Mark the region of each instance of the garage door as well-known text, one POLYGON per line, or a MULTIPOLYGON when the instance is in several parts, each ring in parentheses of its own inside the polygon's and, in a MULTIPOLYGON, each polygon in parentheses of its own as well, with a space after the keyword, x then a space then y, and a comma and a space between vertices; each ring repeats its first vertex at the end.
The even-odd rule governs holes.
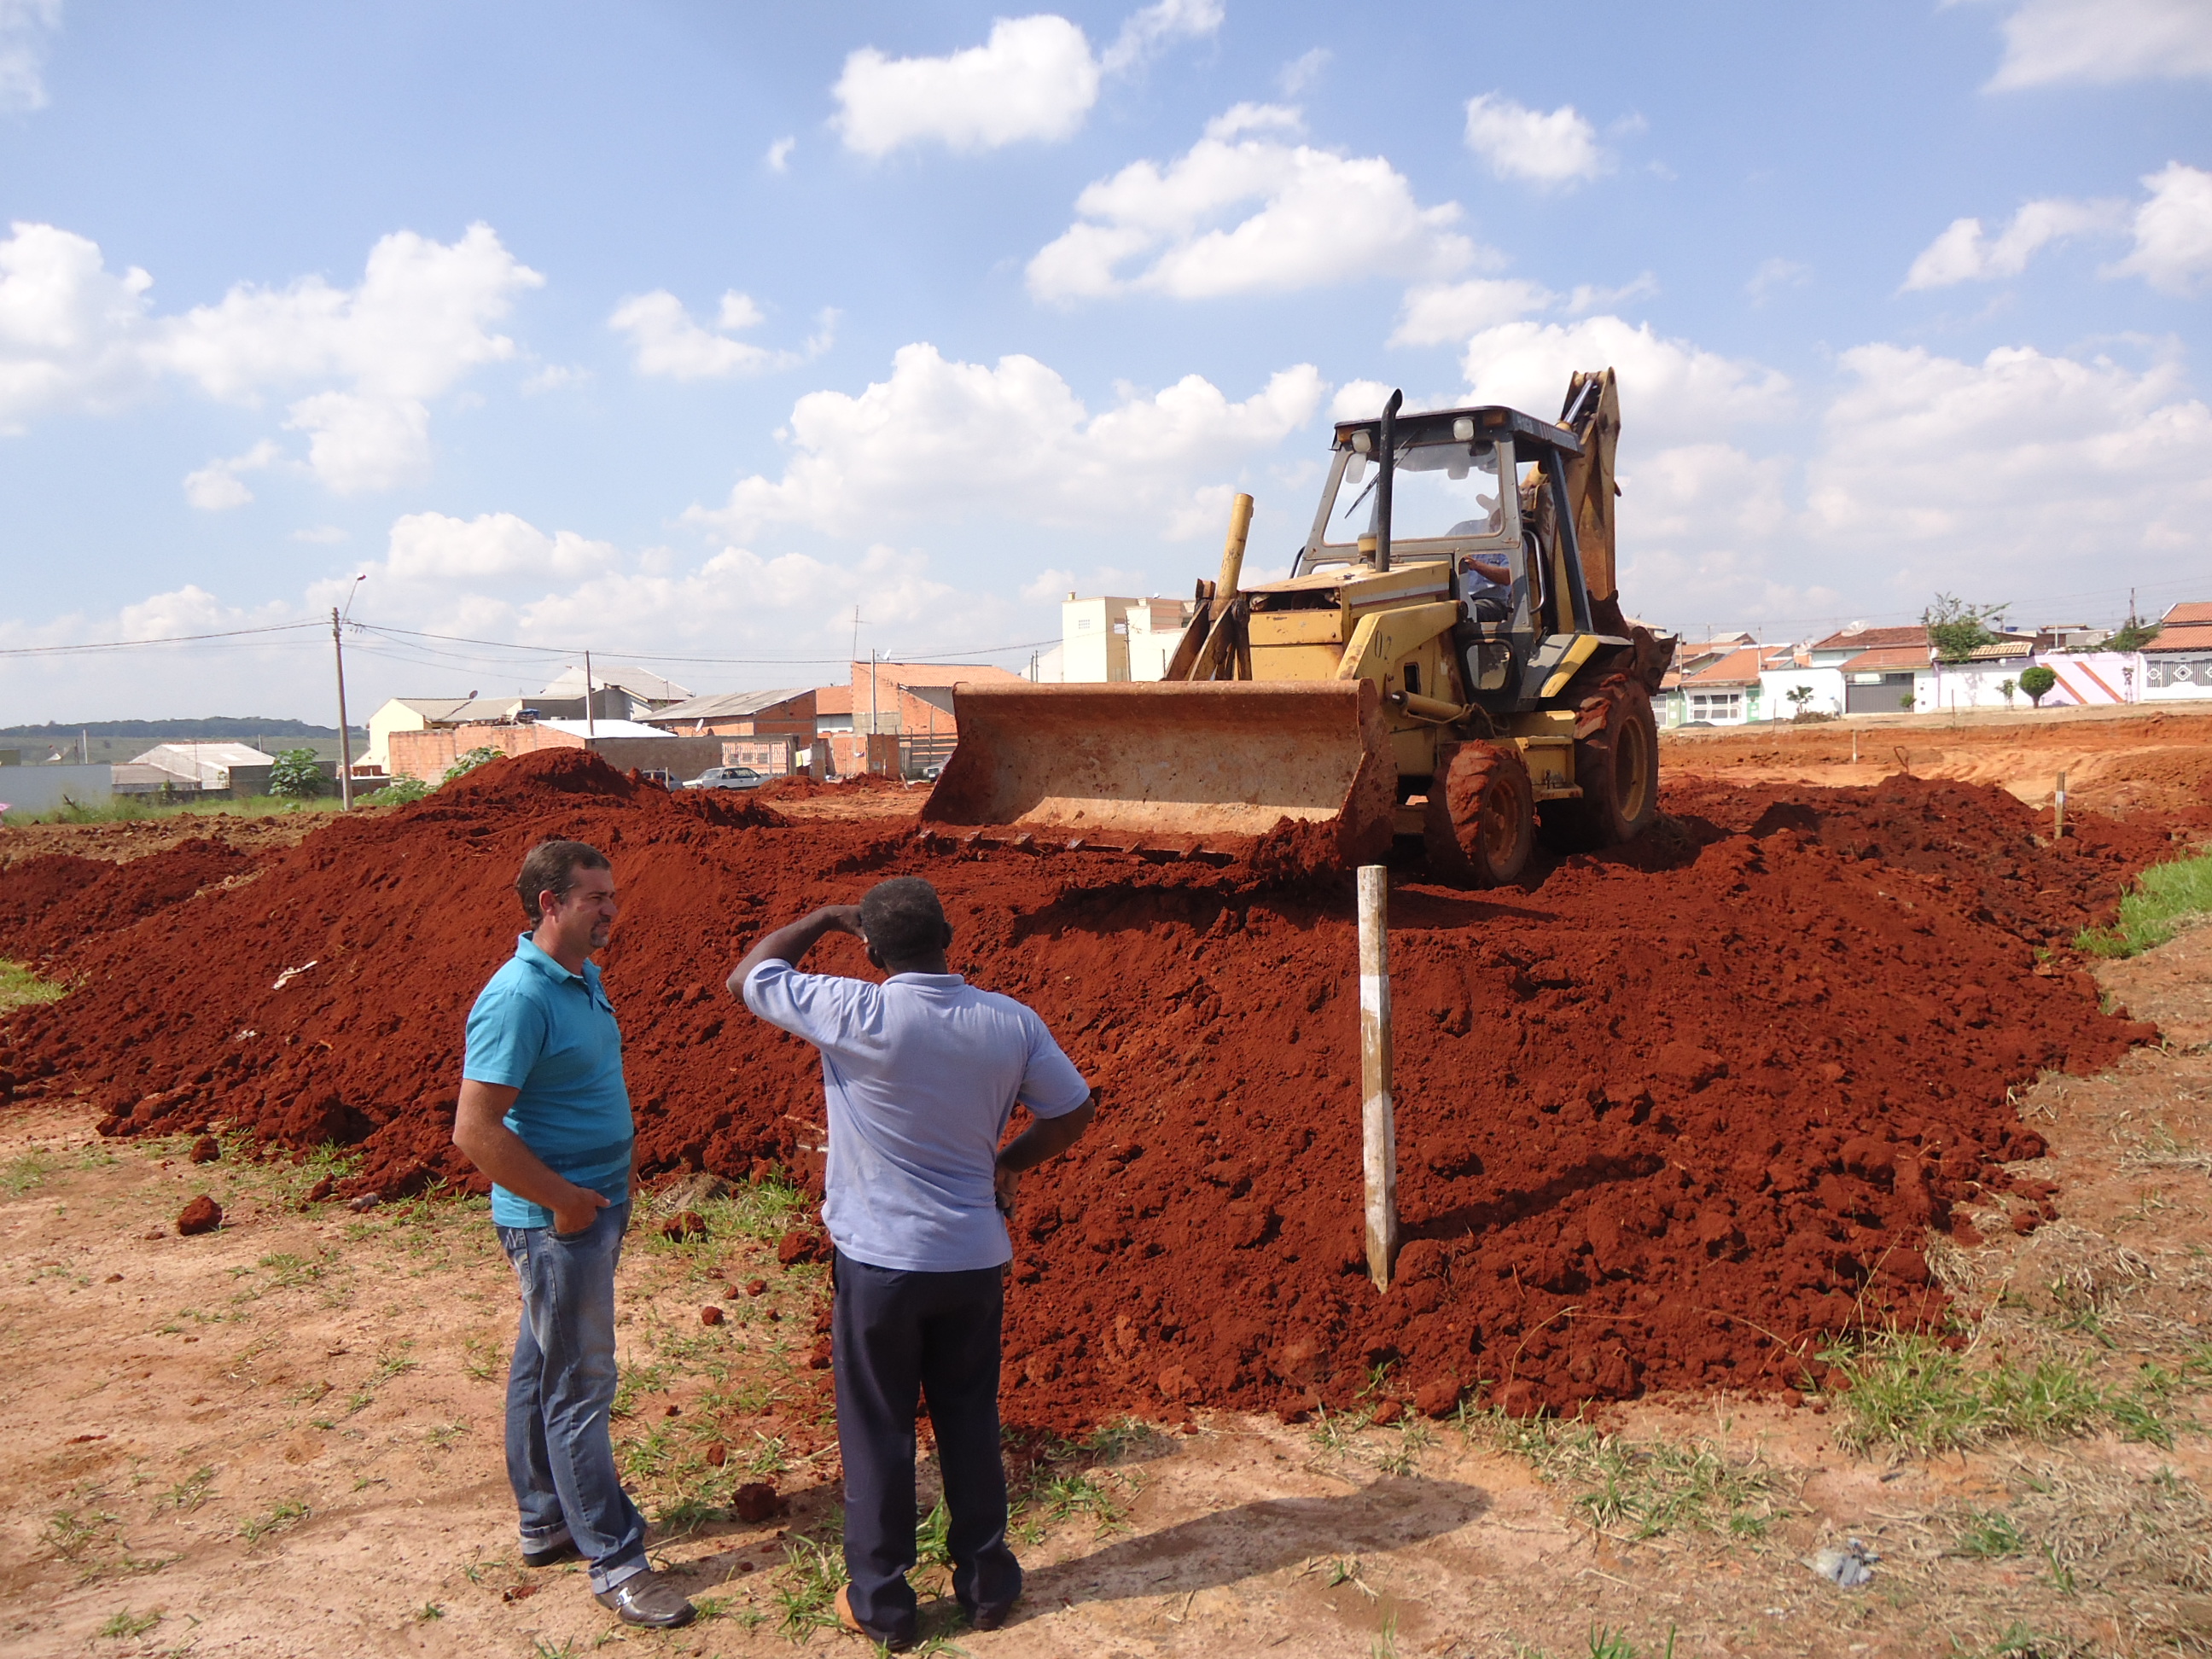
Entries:
POLYGON ((1861 684, 1861 676, 1852 676, 1845 689, 1845 712, 1849 714, 1901 713, 1905 698, 1912 692, 1914 676, 1909 672, 1881 675, 1879 684, 1861 684))

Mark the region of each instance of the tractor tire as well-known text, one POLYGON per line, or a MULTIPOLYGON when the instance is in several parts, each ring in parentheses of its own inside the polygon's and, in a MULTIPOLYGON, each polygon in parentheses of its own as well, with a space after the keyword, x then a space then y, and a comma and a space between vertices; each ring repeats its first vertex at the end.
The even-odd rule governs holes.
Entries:
POLYGON ((1509 745, 1469 741, 1439 747, 1437 772, 1431 781, 1424 837, 1431 872, 1456 884, 1493 887, 1518 880, 1532 853, 1535 830, 1533 786, 1518 750, 1509 745))
POLYGON ((1562 851, 1590 851, 1625 843, 1641 833, 1656 816, 1658 792, 1657 734, 1649 696, 1642 685, 1626 675, 1613 675, 1597 687, 1578 707, 1575 750, 1576 780, 1583 793, 1579 799, 1545 802, 1541 819, 1546 842, 1562 851))

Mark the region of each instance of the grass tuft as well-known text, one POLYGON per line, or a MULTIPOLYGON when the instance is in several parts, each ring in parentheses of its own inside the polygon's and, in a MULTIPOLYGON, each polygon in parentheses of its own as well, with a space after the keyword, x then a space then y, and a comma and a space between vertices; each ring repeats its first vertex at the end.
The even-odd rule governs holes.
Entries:
POLYGON ((2212 915, 2212 852, 2197 856, 2153 866, 2141 872, 2136 890, 2122 897, 2115 926, 2109 930, 2084 929, 2075 937, 2075 948, 2086 953, 2106 957, 2129 957, 2165 943, 2189 923, 2212 915))
POLYGON ((67 994, 68 987, 43 978, 21 963, 0 959, 0 1013, 6 1013, 18 1007, 56 1002, 67 994))
POLYGON ((1596 1531, 1638 1541, 1669 1534, 1705 1533, 1747 1540, 1763 1538, 1776 1521, 1798 1506, 1767 1464, 1705 1441, 1629 1440, 1574 1422, 1518 1418, 1462 1406, 1458 1420, 1461 1432, 1527 1459, 1542 1481, 1574 1492, 1570 1507, 1596 1531))
POLYGON ((1891 1331, 1825 1350, 1820 1358, 1844 1372, 1850 1385, 1837 1401, 1845 1415, 1838 1437, 1856 1450, 1884 1442, 1920 1454, 1961 1449, 2005 1437, 2050 1441, 2110 1429, 2130 1440, 2171 1446, 2176 1395, 2185 1377, 2154 1365, 2142 1366, 2128 1386, 2102 1387, 2075 1363, 2045 1358, 2028 1367, 2001 1364, 1978 1370, 1928 1334, 1891 1331))

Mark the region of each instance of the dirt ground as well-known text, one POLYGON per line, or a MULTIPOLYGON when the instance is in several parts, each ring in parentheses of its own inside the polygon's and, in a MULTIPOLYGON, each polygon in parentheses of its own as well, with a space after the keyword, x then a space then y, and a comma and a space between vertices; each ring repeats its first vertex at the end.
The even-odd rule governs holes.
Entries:
MULTIPOLYGON (((1284 1652, 1356 1656, 2069 1655, 2212 1651, 2212 1444, 2201 1431, 2212 1277, 2212 928, 2102 971, 2109 992, 2169 1037, 2095 1079, 2046 1076, 2020 1103, 2051 1150, 2018 1174, 2062 1188, 2063 1218, 2023 1234, 1984 1212, 1983 1248, 1930 1254, 1990 1351, 2118 1386, 2154 1360, 2177 1383, 2148 1430, 2015 1436, 1929 1456, 1858 1439, 1850 1401, 1662 1398, 1546 1427, 1468 1413, 1455 1422, 1279 1421, 1200 1413, 1183 1429, 1127 1423, 1042 1454, 1024 1479, 1017 1528, 1030 1580, 1020 1617, 987 1636, 960 1628, 940 1597, 927 1627, 949 1651, 1012 1656, 1284 1652), (1815 1550, 1856 1536, 1881 1557, 1864 1588, 1839 1589, 1804 1565, 1815 1550)), ((863 1650, 823 1624, 838 1468, 811 1349, 822 1270, 777 1267, 774 1241, 789 1215, 757 1191, 703 1205, 708 1234, 676 1243, 657 1226, 672 1199, 641 1218, 623 1267, 621 1455, 656 1527, 654 1553, 710 1616, 672 1635, 623 1631, 592 1602, 576 1569, 522 1570, 501 1466, 500 1407, 514 1293, 481 1204, 430 1200, 366 1210, 301 1201, 324 1166, 226 1156, 194 1165, 186 1142, 101 1143, 81 1105, 62 1103, 0 1118, 0 1411, 14 1444, 0 1465, 0 1654, 584 1653, 611 1641, 678 1655, 863 1650), (202 1191, 224 1206, 220 1231, 182 1238, 173 1218, 202 1191), (739 1486, 770 1484, 785 1512, 746 1524, 739 1486)))
POLYGON ((2212 775, 2212 702, 2126 707, 1857 716, 1816 722, 1764 722, 1745 726, 1673 730, 1662 734, 1662 772, 1671 779, 1702 777, 1737 783, 1872 784, 1901 769, 1917 776, 1997 785, 2033 807, 2048 808, 2063 771, 2071 807, 2123 817, 2131 811, 2185 812, 2207 807, 2206 782, 2212 775))

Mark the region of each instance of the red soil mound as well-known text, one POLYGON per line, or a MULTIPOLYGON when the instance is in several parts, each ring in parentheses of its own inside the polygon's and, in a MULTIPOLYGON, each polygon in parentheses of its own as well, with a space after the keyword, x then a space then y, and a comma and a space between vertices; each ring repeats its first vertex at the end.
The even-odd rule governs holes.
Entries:
POLYGON ((750 792, 756 798, 772 801, 782 799, 800 800, 845 795, 903 792, 908 787, 902 781, 878 774, 863 774, 852 778, 817 782, 805 775, 779 778, 750 792))
MULTIPOLYGON (((1348 1403, 1387 1363, 1386 1391, 1437 1409, 1482 1378, 1520 1410, 1668 1387, 1778 1387, 1796 1381, 1821 1335, 1865 1320, 1918 1321, 1941 1307, 1918 1247, 1959 1200, 2009 1183, 2001 1163, 2039 1153, 2004 1092, 2046 1066, 2102 1066, 2147 1030, 2102 1014, 2087 976, 2039 962, 2000 911, 2050 929, 2093 920, 2135 854, 2039 847, 2027 811, 1998 791, 1897 779, 1875 791, 1703 792, 1622 855, 1569 859, 1528 891, 1454 893, 1401 871, 1392 913, 1405 1250, 1399 1285, 1378 1297, 1360 1274, 1356 963, 1348 879, 1278 882, 1256 871, 1086 854, 947 853, 865 823, 783 824, 756 803, 630 786, 596 761, 555 751, 507 763, 381 821, 343 821, 268 862, 257 882, 70 954, 86 984, 63 1006, 15 1015, 0 1065, 97 1089, 110 1133, 174 1132, 224 1117, 283 1143, 358 1142, 363 1188, 392 1193, 475 1179, 447 1144, 465 1013, 522 923, 509 884, 524 849, 552 833, 588 839, 613 857, 626 910, 602 963, 623 1020, 645 1167, 744 1174, 765 1158, 819 1182, 821 1093, 814 1056, 731 1003, 720 981, 760 930, 896 872, 933 879, 956 922, 955 966, 1036 1006, 1108 1099, 1098 1125, 1073 1153, 1024 1183, 1006 1346, 1011 1420, 1060 1427, 1180 1401, 1279 1410, 1348 1403)), ((817 950, 821 970, 866 974, 857 945, 840 937, 817 950)))
POLYGON ((64 854, 35 855, 9 862, 0 878, 0 954, 18 958, 42 958, 95 936, 126 927, 166 907, 182 902, 201 889, 253 868, 254 858, 222 842, 196 839, 125 863, 64 854))

